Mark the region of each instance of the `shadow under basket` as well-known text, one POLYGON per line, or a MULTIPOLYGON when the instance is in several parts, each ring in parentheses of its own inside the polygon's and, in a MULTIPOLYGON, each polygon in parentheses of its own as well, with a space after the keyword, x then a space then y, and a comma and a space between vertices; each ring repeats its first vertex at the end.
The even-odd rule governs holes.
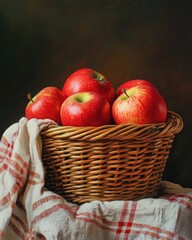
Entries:
POLYGON ((134 124, 110 125, 106 125, 98 127, 73 127, 52 125, 42 131, 41 134, 43 144, 42 157, 46 173, 45 180, 45 186, 50 190, 61 195, 68 201, 80 204, 96 200, 104 201, 121 200, 135 200, 150 197, 154 197, 157 195, 165 166, 175 135, 181 131, 183 127, 183 122, 181 117, 176 113, 169 111, 166 123, 138 125, 134 124))

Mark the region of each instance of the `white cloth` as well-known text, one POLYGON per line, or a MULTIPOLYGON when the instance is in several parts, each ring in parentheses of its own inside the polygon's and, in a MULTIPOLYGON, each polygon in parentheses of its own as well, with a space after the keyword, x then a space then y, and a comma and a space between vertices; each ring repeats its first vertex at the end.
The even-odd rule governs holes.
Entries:
POLYGON ((39 134, 42 129, 52 123, 50 120, 42 120, 21 118, 19 122, 14 124, 7 129, 2 136, 0 144, 0 239, 11 240, 23 239, 27 240, 46 239, 51 240, 55 239, 76 240, 104 240, 127 239, 131 240, 136 239, 141 240, 164 239, 168 240, 177 239, 192 239, 192 189, 183 188, 179 185, 168 182, 162 182, 160 194, 159 198, 150 198, 137 201, 117 201, 105 202, 95 201, 83 204, 79 206, 68 202, 62 197, 44 188, 44 170, 41 157, 42 144, 41 139, 39 134))

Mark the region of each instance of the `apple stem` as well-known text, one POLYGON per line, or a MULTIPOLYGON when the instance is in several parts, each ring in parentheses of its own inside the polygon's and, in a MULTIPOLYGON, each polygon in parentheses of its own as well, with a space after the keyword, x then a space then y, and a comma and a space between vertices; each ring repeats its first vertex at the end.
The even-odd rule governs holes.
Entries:
POLYGON ((32 95, 29 93, 27 96, 27 97, 31 102, 35 102, 32 100, 32 95))
POLYGON ((95 71, 92 73, 92 77, 97 80, 101 82, 105 82, 105 77, 101 74, 95 71))
POLYGON ((129 95, 127 93, 125 88, 122 89, 122 90, 129 99, 129 95))

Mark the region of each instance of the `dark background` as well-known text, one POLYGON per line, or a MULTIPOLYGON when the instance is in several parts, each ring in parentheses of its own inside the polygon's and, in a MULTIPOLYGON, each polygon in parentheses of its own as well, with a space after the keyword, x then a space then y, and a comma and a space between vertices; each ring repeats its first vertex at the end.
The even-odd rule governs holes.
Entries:
POLYGON ((153 82, 166 100, 169 109, 178 113, 182 116, 185 126, 182 132, 177 135, 165 170, 164 179, 178 183, 184 186, 192 187, 192 145, 191 141, 192 133, 192 84, 191 73, 192 51, 192 1, 178 0, 171 1, 167 0, 130 0, 126 1, 108 0, 78 0, 62 1, 38 0, 28 1, 20 0, 14 1, 0 0, 0 134, 2 135, 6 128, 24 116, 24 110, 28 101, 26 96, 28 92, 35 94, 44 87, 54 85, 61 88, 66 78, 74 71, 83 67, 90 67, 109 77, 116 88, 122 83, 130 79, 146 79, 153 82))

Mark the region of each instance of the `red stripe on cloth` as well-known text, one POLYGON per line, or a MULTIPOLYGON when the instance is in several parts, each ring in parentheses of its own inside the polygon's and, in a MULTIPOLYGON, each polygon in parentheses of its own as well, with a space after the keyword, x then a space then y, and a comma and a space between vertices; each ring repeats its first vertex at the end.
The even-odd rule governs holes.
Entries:
POLYGON ((148 225, 150 224, 134 223, 134 221, 132 225, 134 228, 138 228, 140 229, 139 231, 143 228, 145 228, 149 230, 150 231, 152 231, 158 234, 161 233, 167 235, 169 237, 173 238, 175 235, 176 234, 172 232, 167 230, 162 230, 161 228, 154 226, 148 225))
POLYGON ((20 174, 16 173, 13 169, 9 168, 7 170, 11 176, 15 178, 16 179, 16 183, 19 188, 22 189, 23 186, 25 182, 25 180, 24 176, 23 176, 20 174))
POLYGON ((62 204, 59 204, 55 205, 52 207, 48 209, 47 209, 41 213, 32 220, 31 227, 32 228, 34 224, 35 224, 40 221, 44 218, 45 218, 55 212, 62 209, 69 210, 69 207, 66 205, 62 204))
POLYGON ((32 179, 29 179, 28 182, 29 185, 34 185, 41 184, 45 182, 44 179, 39 180, 41 181, 36 181, 32 179))
POLYGON ((12 187, 11 190, 11 195, 15 195, 14 194, 19 192, 22 188, 18 183, 17 181, 12 187))
MULTIPOLYGON (((87 212, 83 212, 76 215, 76 219, 79 220, 86 222, 93 223, 102 229, 108 230, 113 232, 117 232, 117 229, 119 229, 119 222, 115 222, 114 220, 110 221, 99 215, 94 214, 94 213, 87 212)), ((126 225, 126 222, 121 222, 121 225, 122 227, 126 225)), ((121 218, 122 216, 124 214, 121 214, 121 218)), ((123 233, 123 230, 122 231, 123 233)))
MULTIPOLYGON (((112 221, 110 221, 100 215, 94 214, 96 213, 86 212, 82 212, 77 214, 76 213, 76 218, 79 219, 80 219, 80 218, 85 220, 85 222, 87 218, 90 219, 96 219, 107 225, 112 226, 119 227, 119 222, 115 222, 114 220, 112 221)), ((127 222, 123 222, 121 223, 122 227, 125 226, 127 226, 127 222)), ((130 218, 131 216, 131 222, 133 217, 134 219, 133 212, 135 212, 135 209, 134 211, 133 209, 131 215, 130 218)), ((134 209, 135 207, 132 208, 134 209)))
POLYGON ((5 147, 10 149, 11 150, 12 150, 14 146, 13 142, 14 144, 13 140, 11 144, 4 135, 3 137, 2 135, 1 142, 5 147))
MULTIPOLYGON (((14 168, 14 171, 18 171, 21 175, 26 175, 26 174, 28 170, 28 165, 18 154, 14 154, 14 156, 0 156, 0 159, 1 157, 3 162, 4 160, 4 169, 7 168, 9 167, 7 166, 14 168)), ((2 168, 0 168, 0 173, 2 172, 2 168)))
POLYGON ((3 160, 4 160, 5 157, 9 157, 10 158, 12 154, 12 151, 7 150, 9 149, 1 148, 0 146, 0 153, 3 155, 0 155, 1 162, 3 160))
MULTIPOLYGON (((177 202, 182 205, 189 209, 190 210, 192 210, 192 204, 191 204, 188 202, 184 200, 178 200, 177 202)), ((170 201, 171 201, 171 200, 170 199, 170 201)), ((174 201, 175 203, 175 200, 174 201)))
POLYGON ((39 200, 34 203, 33 203, 32 207, 33 211, 37 208, 45 203, 46 203, 53 200, 59 200, 62 198, 60 196, 56 195, 50 195, 48 196, 43 198, 39 200))
POLYGON ((172 198, 188 198, 186 199, 192 200, 192 196, 187 195, 183 194, 176 194, 166 193, 165 195, 160 198, 167 198, 165 199, 172 198))
POLYGON ((5 170, 9 167, 8 166, 7 164, 2 164, 4 165, 0 167, 0 174, 5 170))
POLYGON ((124 203, 120 218, 119 223, 118 221, 118 226, 116 232, 116 239, 118 239, 121 232, 122 232, 122 228, 124 225, 124 221, 128 211, 128 206, 129 202, 128 201, 124 201, 124 203))
POLYGON ((126 225, 125 235, 126 234, 124 237, 127 237, 127 233, 128 235, 131 231, 131 228, 133 224, 135 214, 137 205, 137 202, 132 202, 132 205, 130 214, 129 219, 126 225))
POLYGON ((38 173, 33 171, 30 172, 30 177, 40 179, 41 177, 42 176, 38 173))
MULTIPOLYGON (((171 240, 174 238, 170 237, 165 237, 163 234, 159 233, 152 232, 149 230, 150 231, 144 230, 134 230, 132 229, 129 234, 137 236, 137 237, 142 234, 146 237, 146 236, 150 236, 154 238, 152 239, 155 239, 160 240, 158 239, 167 240, 171 240)), ((127 237, 126 239, 128 239, 127 237)))
POLYGON ((22 219, 20 217, 13 213, 12 216, 12 218, 16 220, 20 225, 21 227, 24 231, 25 232, 29 231, 28 230, 26 225, 22 219))
MULTIPOLYGON (((1 139, 0 144, 5 146, 5 148, 1 147, 0 148, 0 153, 3 153, 3 155, 5 154, 7 156, 11 157, 13 150, 15 142, 16 139, 19 133, 20 126, 12 135, 11 141, 8 141, 6 137, 3 135, 1 139)), ((0 158, 2 161, 2 155, 0 158)))
POLYGON ((24 183, 25 183, 25 179, 24 175, 16 172, 6 164, 2 164, 4 165, 0 168, 0 173, 1 173, 5 170, 9 172, 9 174, 15 178, 16 180, 17 178, 17 183, 20 187, 21 189, 24 183))
POLYGON ((6 144, 1 141, 1 144, 2 142, 4 146, 5 147, 1 146, 3 147, 0 147, 0 153, 2 153, 4 155, 5 154, 9 156, 9 158, 12 154, 14 146, 14 142, 10 143, 6 140, 6 144))
POLYGON ((0 205, 4 205, 3 206, 7 204, 7 202, 11 199, 11 195, 9 192, 7 195, 3 197, 0 201, 0 205))
MULTIPOLYGON (((97 219, 103 223, 108 225, 111 226, 118 226, 118 222, 110 221, 104 218, 99 215, 94 214, 94 213, 87 212, 83 212, 78 214, 77 213, 76 218, 83 218, 83 216, 84 216, 90 219, 92 218, 97 219)), ((85 217, 84 219, 86 219, 85 217)))
POLYGON ((6 146, 9 146, 10 144, 8 140, 6 139, 8 138, 5 138, 4 134, 1 139, 1 143, 6 146))
POLYGON ((19 229, 12 221, 12 219, 9 223, 9 226, 16 235, 22 239, 25 239, 25 235, 22 231, 21 233, 21 229, 20 231, 19 229))
POLYGON ((191 210, 192 210, 192 196, 190 196, 182 194, 166 194, 166 195, 161 198, 163 198, 171 202, 176 202, 191 210))
MULTIPOLYGON (((18 136, 20 129, 20 125, 13 134, 13 139, 14 139, 18 136)), ((13 142, 13 141, 12 140, 12 142, 13 142)))
POLYGON ((42 178, 40 174, 36 172, 32 171, 31 170, 29 177, 28 183, 29 185, 33 185, 40 184, 45 182, 44 178, 42 178))
MULTIPOLYGON (((128 203, 131 204, 131 208, 129 210, 127 207, 127 212, 126 210, 125 215, 129 213, 129 216, 128 221, 124 221, 125 219, 124 213, 122 211, 122 215, 121 217, 123 216, 122 220, 121 218, 120 220, 118 230, 117 228, 116 238, 119 239, 122 234, 125 240, 126 239, 127 239, 129 234, 131 231, 131 230, 133 223, 135 214, 137 203, 137 202, 132 201, 128 203)), ((127 206, 128 208, 128 205, 127 206)))
MULTIPOLYGON (((107 226, 103 225, 102 221, 101 223, 100 223, 96 221, 97 220, 93 218, 93 219, 86 218, 80 217, 75 218, 78 220, 80 220, 84 222, 92 223, 102 229, 105 230, 116 233, 117 229, 107 226)), ((114 224, 109 224, 112 225, 114 224)))
POLYGON ((28 163, 17 153, 15 153, 14 156, 17 160, 18 161, 22 164, 25 169, 28 169, 28 163))
POLYGON ((174 194, 176 195, 173 195, 181 198, 185 198, 191 200, 192 200, 192 196, 181 194, 174 194))
POLYGON ((15 170, 22 174, 25 174, 26 172, 26 168, 24 172, 23 166, 22 168, 19 164, 19 163, 11 158, 10 158, 6 160, 8 161, 6 162, 10 163, 8 164, 14 167, 14 172, 15 170))
POLYGON ((30 173, 30 177, 33 177, 38 179, 42 177, 41 176, 39 173, 32 171, 30 173))
POLYGON ((21 175, 26 175, 27 173, 27 168, 24 168, 22 165, 21 167, 17 160, 15 160, 11 157, 12 158, 5 157, 4 160, 9 167, 13 167, 14 169, 14 171, 18 171, 21 175))
POLYGON ((10 141, 9 142, 5 136, 5 135, 4 133, 1 139, 1 142, 5 145, 7 145, 9 147, 13 147, 15 140, 19 133, 20 127, 20 126, 14 131, 16 132, 13 132, 10 138, 11 138, 11 144, 10 141))

